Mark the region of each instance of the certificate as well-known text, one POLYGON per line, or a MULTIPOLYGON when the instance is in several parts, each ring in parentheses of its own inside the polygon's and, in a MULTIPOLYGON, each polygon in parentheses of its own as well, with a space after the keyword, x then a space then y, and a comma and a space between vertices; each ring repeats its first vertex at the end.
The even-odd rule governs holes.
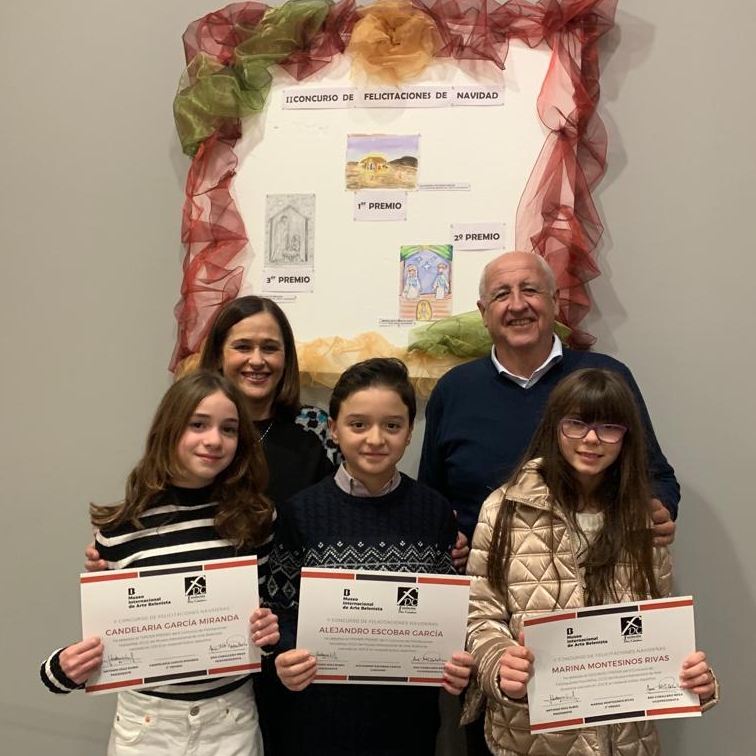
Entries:
POLYGON ((307 649, 317 660, 316 682, 335 683, 405 684, 438 686, 442 684, 444 663, 451 658, 453 652, 464 650, 470 579, 463 576, 304 568, 301 572, 301 579, 297 647, 307 649))
POLYGON ((649 719, 701 716, 699 696, 679 687, 679 676, 684 659, 695 650, 693 599, 688 596, 560 611, 526 618, 524 622, 525 644, 535 653, 534 673, 528 685, 528 701, 531 733, 649 719))
POLYGON ((260 650, 250 642, 249 621, 251 612, 258 607, 257 557, 242 557, 229 559, 81 574, 80 579, 83 637, 99 636, 104 645, 103 660, 100 670, 88 679, 85 690, 91 693, 109 692, 129 688, 141 688, 243 673, 260 669, 260 650))

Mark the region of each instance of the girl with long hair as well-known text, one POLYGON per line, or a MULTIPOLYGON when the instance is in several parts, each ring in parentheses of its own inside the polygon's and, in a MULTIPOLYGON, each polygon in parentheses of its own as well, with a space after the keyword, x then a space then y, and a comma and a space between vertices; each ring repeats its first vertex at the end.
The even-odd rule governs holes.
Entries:
MULTIPOLYGON (((301 405, 299 368, 294 335, 287 316, 277 303, 266 297, 248 295, 231 300, 221 307, 214 319, 199 358, 200 368, 222 375, 241 392, 245 409, 245 423, 251 432, 257 431, 259 441, 254 445, 255 453, 263 455, 268 471, 265 493, 276 507, 298 492, 333 473, 333 462, 338 456, 338 450, 328 431, 326 413, 320 408, 301 405)), ((267 756, 287 756, 280 746, 281 734, 288 726, 287 693, 278 680, 270 658, 264 658, 262 672, 254 680, 267 756)), ((87 570, 100 570, 108 568, 92 544, 85 550, 87 570)))
MULTIPOLYGON (((260 580, 265 581, 273 520, 273 507, 263 493, 267 478, 266 464, 245 401, 237 388, 217 373, 201 370, 184 377, 170 387, 158 408, 147 437, 144 455, 127 479, 124 501, 114 507, 91 506, 91 520, 96 529, 95 546, 110 570, 257 554, 260 580)), ((249 674, 121 692, 107 754, 183 754, 190 744, 196 744, 198 754, 262 756, 262 742, 256 705, 249 674)), ((102 663, 103 646, 98 638, 89 638, 53 653, 40 667, 41 680, 54 693, 67 693, 81 686, 102 663)), ((279 640, 277 617, 268 608, 259 608, 250 617, 250 638, 258 646, 274 644, 279 640)))
MULTIPOLYGON (((654 724, 644 721, 530 735, 526 694, 534 656, 524 644, 523 617, 534 612, 631 601, 670 595, 671 567, 667 548, 654 547, 648 505, 649 497, 645 437, 633 394, 618 373, 588 368, 568 375, 552 392, 542 419, 524 459, 507 482, 491 494, 483 504, 473 539, 467 574, 473 575, 467 645, 478 666, 477 691, 467 699, 463 720, 472 720, 485 699, 485 732, 488 748, 498 756, 544 753, 554 756, 654 755, 660 752, 654 724)), ((687 656, 680 675, 680 685, 700 696, 702 703, 713 705, 717 686, 703 651, 687 656)))

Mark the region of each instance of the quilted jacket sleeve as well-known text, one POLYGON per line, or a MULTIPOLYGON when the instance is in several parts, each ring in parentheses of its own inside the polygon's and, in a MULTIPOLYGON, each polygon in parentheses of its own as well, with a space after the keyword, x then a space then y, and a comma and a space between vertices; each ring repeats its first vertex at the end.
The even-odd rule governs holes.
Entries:
POLYGON ((473 538, 471 551, 467 565, 467 573, 472 577, 467 636, 467 649, 473 656, 478 669, 477 682, 483 693, 492 701, 510 701, 499 689, 499 661, 507 647, 518 643, 510 631, 508 614, 503 595, 493 588, 486 575, 493 529, 503 495, 500 489, 490 495, 483 504, 473 538))

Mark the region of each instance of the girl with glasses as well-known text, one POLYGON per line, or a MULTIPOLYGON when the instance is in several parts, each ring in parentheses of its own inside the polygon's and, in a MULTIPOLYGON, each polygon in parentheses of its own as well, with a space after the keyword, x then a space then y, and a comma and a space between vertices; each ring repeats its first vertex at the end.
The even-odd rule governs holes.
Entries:
MULTIPOLYGON (((555 387, 526 455, 509 480, 485 499, 474 534, 467 572, 474 576, 468 624, 468 649, 478 665, 477 689, 469 694, 462 721, 471 721, 485 704, 485 736, 490 751, 498 756, 545 753, 555 756, 599 756, 613 754, 654 756, 660 752, 655 728, 649 720, 530 735, 526 694, 535 656, 524 644, 523 623, 525 613, 631 601, 670 595, 671 567, 667 548, 654 547, 648 509, 649 491, 645 437, 633 394, 618 373, 589 368, 570 374, 555 387)), ((717 686, 703 651, 687 656, 678 683, 700 697, 702 704, 714 705, 717 686)))

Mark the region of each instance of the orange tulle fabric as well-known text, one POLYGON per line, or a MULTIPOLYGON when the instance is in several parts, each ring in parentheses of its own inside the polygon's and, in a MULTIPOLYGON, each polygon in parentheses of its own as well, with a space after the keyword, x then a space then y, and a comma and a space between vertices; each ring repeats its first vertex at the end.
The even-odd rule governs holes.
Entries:
POLYGON ((373 357, 393 357, 401 359, 407 365, 411 380, 419 397, 427 398, 438 379, 452 367, 464 361, 450 355, 439 358, 432 357, 426 353, 411 351, 393 345, 377 332, 368 332, 349 339, 338 336, 318 339, 305 343, 298 343, 297 350, 302 386, 333 388, 340 375, 350 366, 359 361, 373 357))
MULTIPOLYGON (((410 351, 394 346, 378 333, 368 332, 349 339, 337 336, 320 338, 309 342, 297 343, 297 352, 300 369, 300 379, 302 387, 333 388, 341 374, 354 363, 373 357, 393 357, 401 359, 407 366, 418 397, 427 399, 436 382, 447 370, 463 361, 450 354, 440 357, 434 357, 421 351, 410 351)), ((174 376, 177 380, 199 368, 200 353, 194 353, 179 361, 174 369, 174 376)))
POLYGON ((426 68, 442 47, 442 40, 435 22, 428 14, 416 8, 407 0, 383 0, 359 10, 360 19, 354 26, 346 52, 353 60, 352 73, 358 83, 370 81, 396 85, 416 77, 426 68))

